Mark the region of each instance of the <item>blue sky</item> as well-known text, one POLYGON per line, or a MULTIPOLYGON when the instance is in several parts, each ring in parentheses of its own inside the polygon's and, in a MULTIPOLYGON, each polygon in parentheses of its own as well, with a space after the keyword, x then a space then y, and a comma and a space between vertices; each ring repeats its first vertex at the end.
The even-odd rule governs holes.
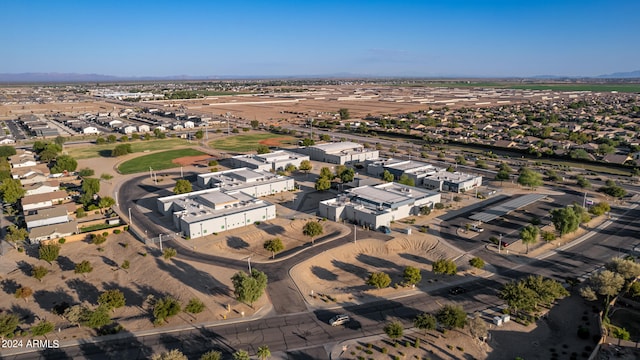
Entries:
POLYGON ((6 1, 0 5, 0 73, 45 72, 106 74, 119 76, 230 75, 320 75, 344 73, 384 76, 522 76, 547 75, 590 76, 615 72, 640 70, 640 49, 638 45, 640 0, 601 1, 547 0, 525 1, 514 0, 368 1, 214 1, 133 1, 6 1))

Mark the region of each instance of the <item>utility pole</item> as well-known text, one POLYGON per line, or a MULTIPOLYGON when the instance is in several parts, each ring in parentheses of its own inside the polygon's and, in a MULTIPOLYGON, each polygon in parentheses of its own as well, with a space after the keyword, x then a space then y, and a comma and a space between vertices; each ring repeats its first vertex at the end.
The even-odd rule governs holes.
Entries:
POLYGON ((251 257, 248 257, 248 264, 249 274, 250 276, 252 271, 251 268, 251 257))
POLYGON ((504 235, 500 234, 499 238, 499 242, 498 247, 499 254, 501 253, 501 249, 502 237, 504 235))
POLYGON ((357 237, 356 231, 357 233, 357 227, 355 223, 354 226, 354 244, 356 244, 356 239, 357 241, 356 237, 357 237))
POLYGON ((161 253, 163 251, 162 244, 162 234, 159 234, 159 243, 161 253))

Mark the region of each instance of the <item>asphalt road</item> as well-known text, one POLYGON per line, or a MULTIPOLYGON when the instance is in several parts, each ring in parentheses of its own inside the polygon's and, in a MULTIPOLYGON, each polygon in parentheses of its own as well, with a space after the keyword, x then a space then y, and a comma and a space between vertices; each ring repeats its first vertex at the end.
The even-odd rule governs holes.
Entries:
MULTIPOLYGON (((130 337, 125 333, 117 336, 126 338, 92 344, 88 343, 59 350, 50 350, 3 357, 7 359, 122 359, 143 359, 155 352, 168 348, 177 348, 194 359, 205 351, 215 348, 229 354, 238 349, 246 349, 254 353, 257 346, 268 344, 272 352, 287 352, 291 358, 308 359, 326 358, 325 346, 330 346, 344 340, 382 333, 382 328, 386 320, 397 319, 409 327, 416 314, 425 311, 433 312, 445 303, 455 303, 463 306, 468 313, 495 306, 502 302, 495 296, 504 283, 532 274, 536 274, 561 280, 580 277, 598 268, 612 257, 627 254, 639 241, 636 235, 640 229, 640 225, 636 220, 640 215, 640 209, 630 210, 624 214, 617 208, 613 215, 618 218, 611 225, 582 242, 564 250, 558 250, 547 257, 539 260, 487 251, 483 256, 496 267, 496 273, 490 278, 469 279, 462 285, 468 292, 454 296, 448 295, 448 288, 442 288, 431 292, 394 300, 383 299, 362 305, 347 306, 343 309, 280 313, 261 319, 247 322, 204 328, 195 328, 174 332, 163 330, 159 333, 145 336, 130 337), (338 313, 350 314, 354 320, 347 326, 333 328, 327 325, 327 319, 338 313)), ((301 260, 297 258, 260 267, 271 274, 275 282, 284 281, 286 270, 290 265, 301 260)), ((333 242, 319 245, 302 254, 305 258, 330 247, 337 246, 347 241, 346 237, 333 242)), ((290 299, 274 295, 270 287, 271 299, 275 304, 291 304, 290 299)), ((182 256, 199 258, 206 255, 187 253, 182 256)))

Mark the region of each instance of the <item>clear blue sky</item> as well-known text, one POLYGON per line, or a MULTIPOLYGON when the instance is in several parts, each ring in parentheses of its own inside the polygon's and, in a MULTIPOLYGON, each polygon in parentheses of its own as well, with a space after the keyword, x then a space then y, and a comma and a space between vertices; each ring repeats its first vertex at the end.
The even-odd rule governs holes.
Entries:
POLYGON ((209 0, 205 1, 151 1, 141 0, 119 1, 20 1, 4 0, 0 6, 0 73, 44 72, 91 73, 124 76, 214 75, 319 75, 343 73, 376 75, 431 76, 518 76, 549 75, 590 76, 615 72, 640 70, 640 0, 593 1, 557 0, 520 0, 360 1, 278 1, 209 0))

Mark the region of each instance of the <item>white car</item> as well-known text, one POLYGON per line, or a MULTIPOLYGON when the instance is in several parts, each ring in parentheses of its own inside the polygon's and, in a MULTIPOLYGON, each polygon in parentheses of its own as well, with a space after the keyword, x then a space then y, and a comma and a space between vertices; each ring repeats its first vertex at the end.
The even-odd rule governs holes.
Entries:
POLYGON ((347 315, 343 315, 337 315, 332 318, 329 320, 329 324, 332 326, 337 326, 342 325, 350 321, 350 317, 347 315))

